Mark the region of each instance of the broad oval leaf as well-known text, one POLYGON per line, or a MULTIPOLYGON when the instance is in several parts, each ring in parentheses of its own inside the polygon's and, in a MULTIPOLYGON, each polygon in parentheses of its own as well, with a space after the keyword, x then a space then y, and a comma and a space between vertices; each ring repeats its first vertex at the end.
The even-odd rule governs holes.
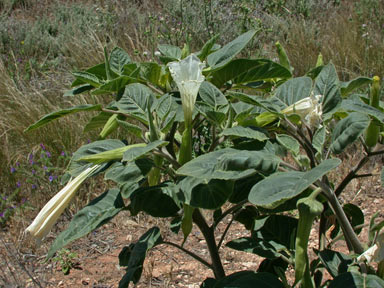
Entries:
POLYGON ((295 155, 298 155, 300 152, 300 145, 298 141, 294 138, 288 135, 284 134, 276 134, 276 138, 277 142, 283 146, 285 148, 290 151, 295 155))
POLYGON ((341 104, 341 109, 348 111, 353 111, 369 115, 377 119, 381 122, 384 122, 384 113, 378 109, 370 105, 363 102, 358 95, 351 95, 351 97, 347 99, 344 99, 341 104))
POLYGON ((321 251, 314 250, 318 255, 321 261, 332 276, 333 277, 335 277, 341 274, 348 272, 348 267, 351 263, 352 265, 353 260, 350 256, 337 251, 333 251, 328 249, 325 249, 321 251))
POLYGON ((140 279, 146 254, 149 250, 163 242, 160 231, 159 227, 153 227, 140 237, 136 243, 130 245, 123 248, 119 255, 119 262, 122 266, 126 267, 126 272, 122 279, 120 280, 118 288, 128 288, 130 283, 130 282, 137 283, 140 279))
POLYGON ((191 177, 187 177, 180 181, 178 185, 184 197, 183 202, 191 206, 196 208, 211 209, 215 210, 222 206, 226 202, 233 191, 234 183, 233 181, 221 180, 213 179, 209 181, 202 179, 195 178, 191 177))
POLYGON ((342 99, 341 94, 338 76, 335 68, 333 64, 330 63, 323 67, 320 73, 317 77, 315 82, 314 95, 322 95, 322 108, 324 114, 334 111, 340 103, 342 99))
POLYGON ((225 45, 220 49, 208 55, 207 60, 209 66, 213 69, 218 69, 224 66, 236 56, 248 43, 252 39, 256 33, 254 29, 241 35, 232 41, 225 45))
POLYGON ((327 159, 313 169, 306 172, 291 171, 287 172, 279 172, 272 175, 257 183, 252 189, 248 198, 251 203, 269 209, 275 208, 287 200, 299 195, 313 183, 330 171, 338 166, 342 161, 336 158, 337 159, 327 159))
POLYGON ((163 183, 159 185, 147 187, 140 188, 133 192, 130 196, 131 203, 128 207, 132 214, 133 215, 137 215, 141 211, 143 211, 150 215, 154 217, 169 217, 174 216, 181 209, 176 203, 174 199, 177 199, 177 195, 178 189, 177 185, 170 182, 167 183, 163 183))
POLYGON ((384 280, 375 275, 368 274, 361 274, 352 272, 349 272, 338 275, 333 281, 332 280, 328 288, 343 288, 347 287, 356 288, 380 288, 384 287, 384 280))
POLYGON ((312 88, 312 79, 308 77, 297 77, 299 78, 294 78, 287 81, 278 87, 275 92, 275 96, 288 106, 292 105, 302 99, 310 96, 312 88))
POLYGON ((243 178, 259 172, 265 174, 273 173, 277 168, 280 159, 271 153, 263 151, 256 151, 238 150, 230 148, 225 148, 225 149, 214 151, 198 157, 188 162, 176 171, 180 175, 190 176, 201 179, 211 179, 234 180, 243 178))
POLYGON ((89 72, 85 71, 81 71, 77 72, 74 72, 72 73, 77 79, 81 84, 86 83, 91 85, 96 88, 102 85, 103 81, 98 78, 97 76, 89 72))
POLYGON ((261 81, 260 85, 265 81, 272 79, 281 78, 285 79, 291 77, 292 75, 288 69, 277 63, 270 60, 264 59, 235 59, 229 63, 224 67, 212 73, 210 80, 212 83, 218 87, 220 87, 228 81, 232 80, 232 84, 245 84, 253 82, 261 81))
POLYGON ((124 88, 127 84, 136 82, 136 79, 132 78, 128 76, 120 76, 120 77, 107 81, 107 82, 91 92, 92 95, 98 95, 107 94, 120 91, 120 90, 124 89, 124 88))
POLYGON ((219 106, 224 106, 228 104, 228 102, 224 95, 222 93, 217 87, 210 83, 206 81, 204 81, 201 85, 199 91, 199 95, 203 101, 214 109, 216 112, 219 106))
POLYGON ((340 83, 341 89, 341 93, 343 97, 345 97, 354 90, 368 84, 372 83, 372 78, 364 77, 358 77, 356 78, 351 80, 347 82, 342 82, 340 83))
POLYGON ((86 111, 101 111, 103 107, 99 104, 94 105, 88 104, 83 104, 85 105, 80 105, 64 109, 50 113, 44 116, 39 120, 25 129, 25 132, 30 131, 45 125, 52 121, 67 115, 79 112, 86 111))
POLYGON ((264 141, 269 139, 269 138, 264 131, 262 132, 257 128, 246 127, 238 126, 234 126, 236 127, 227 128, 220 134, 223 136, 228 136, 241 137, 258 140, 259 141, 264 141))
POLYGON ((160 140, 156 140, 156 141, 146 144, 134 147, 124 152, 122 160, 125 161, 131 161, 135 160, 149 152, 159 147, 167 146, 166 145, 170 142, 160 140))
POLYGON ((121 48, 117 47, 115 47, 110 54, 109 63, 111 70, 117 74, 122 75, 124 71, 124 66, 131 63, 132 61, 128 53, 121 48))
POLYGON ((348 145, 352 143, 359 138, 359 137, 365 130, 368 126, 370 122, 370 118, 366 115, 358 112, 353 112, 345 118, 338 122, 332 134, 332 143, 330 147, 333 153, 338 154, 342 152, 348 145))
POLYGON ((181 59, 182 51, 179 47, 173 45, 165 44, 159 44, 157 48, 161 52, 163 56, 162 55, 161 59, 163 62, 165 64, 171 61, 176 61, 181 59))
POLYGON ((107 222, 121 211, 125 206, 119 190, 115 188, 105 192, 93 200, 85 207, 78 212, 74 217, 66 230, 59 234, 53 243, 48 253, 47 258, 51 258, 55 252, 74 240, 75 240, 91 232, 107 222))

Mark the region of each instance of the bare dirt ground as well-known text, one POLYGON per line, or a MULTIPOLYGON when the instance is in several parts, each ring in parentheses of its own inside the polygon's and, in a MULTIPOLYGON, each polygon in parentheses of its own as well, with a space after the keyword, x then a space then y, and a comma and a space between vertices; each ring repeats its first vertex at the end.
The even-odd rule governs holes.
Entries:
MULTIPOLYGON (((10 232, 16 227, 10 227, 0 232, 0 263, 0 287, 39 287, 32 281, 30 276, 34 277, 41 287, 82 287, 105 288, 118 287, 118 283, 126 271, 118 266, 118 255, 122 248, 137 240, 145 231, 154 226, 159 226, 163 232, 168 225, 166 220, 160 220, 141 215, 131 218, 128 213, 122 212, 108 224, 91 233, 87 236, 68 245, 69 250, 77 254, 75 268, 71 269, 69 275, 64 275, 56 261, 44 263, 45 255, 53 238, 66 226, 65 222, 59 224, 54 231, 50 233, 48 238, 43 246, 36 250, 32 250, 33 244, 10 232)), ((134 287, 198 287, 205 278, 213 276, 210 270, 176 248, 164 245, 160 245, 150 251, 144 263, 143 273, 140 282, 134 287)), ((368 182, 361 179, 354 180, 348 187, 344 197, 354 204, 360 206, 365 216, 366 225, 374 213, 379 212, 378 220, 384 219, 384 191, 380 183, 378 176, 368 182)), ((220 252, 226 274, 242 270, 256 270, 262 259, 256 255, 236 251, 223 246, 220 252)), ((194 229, 185 245, 186 248, 208 260, 208 251, 201 233, 194 229)), ((235 222, 231 227, 225 239, 224 244, 229 240, 249 235, 240 223, 235 222)), ((181 232, 177 235, 170 232, 162 235, 165 240, 181 244, 183 239, 181 232)), ((317 230, 313 228, 310 243, 311 248, 317 248, 317 230)), ((334 248, 347 254, 344 242, 340 240, 334 248)), ((363 243, 367 242, 367 228, 359 236, 363 243)), ((222 232, 229 221, 229 216, 218 229, 222 232)), ((290 266, 288 274, 292 275, 293 271, 290 266)))

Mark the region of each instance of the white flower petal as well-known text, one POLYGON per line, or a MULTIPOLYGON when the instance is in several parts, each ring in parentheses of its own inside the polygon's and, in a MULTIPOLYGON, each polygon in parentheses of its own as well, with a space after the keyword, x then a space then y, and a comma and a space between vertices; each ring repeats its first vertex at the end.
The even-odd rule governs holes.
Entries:
POLYGON ((70 202, 75 195, 76 192, 84 180, 96 170, 101 165, 95 165, 85 170, 72 180, 49 201, 41 210, 36 217, 32 223, 25 231, 27 233, 31 235, 36 239, 38 244, 40 244, 41 240, 48 234, 51 229, 70 202))

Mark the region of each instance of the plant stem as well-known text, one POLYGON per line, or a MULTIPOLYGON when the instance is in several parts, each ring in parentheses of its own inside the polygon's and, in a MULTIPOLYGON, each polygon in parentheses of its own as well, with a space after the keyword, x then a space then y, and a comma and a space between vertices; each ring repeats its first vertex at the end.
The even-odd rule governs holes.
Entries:
POLYGON ((205 260, 199 256, 192 252, 175 243, 171 242, 164 241, 166 242, 161 243, 164 244, 175 247, 179 249, 187 254, 207 267, 211 269, 213 269, 212 265, 210 264, 205 260))
POLYGON ((349 250, 353 250, 356 254, 362 254, 364 251, 363 247, 360 242, 355 232, 338 200, 336 194, 323 182, 319 181, 321 187, 330 205, 336 216, 341 227, 347 243, 349 250))
POLYGON ((225 229, 225 230, 222 235, 217 246, 217 247, 219 250, 221 246, 227 233, 235 218, 234 214, 233 216, 228 224, 225 229))
POLYGON ((221 279, 225 277, 225 272, 221 262, 220 256, 218 252, 218 248, 214 236, 214 232, 213 227, 208 226, 204 217, 201 213, 199 209, 195 209, 193 215, 193 219, 194 223, 198 226, 204 237, 206 241, 211 258, 212 262, 212 268, 214 275, 216 279, 221 279))

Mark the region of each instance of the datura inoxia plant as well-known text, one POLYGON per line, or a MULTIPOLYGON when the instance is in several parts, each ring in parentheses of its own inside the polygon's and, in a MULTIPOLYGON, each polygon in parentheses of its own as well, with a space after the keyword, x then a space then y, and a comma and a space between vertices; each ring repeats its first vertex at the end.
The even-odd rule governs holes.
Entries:
POLYGON ((121 211, 129 211, 130 215, 142 213, 169 220, 169 230, 184 235, 182 243, 163 239, 160 227, 152 227, 134 243, 128 243, 119 256, 119 262, 126 272, 119 284, 121 288, 139 282, 147 252, 155 246, 171 245, 212 270, 212 278, 202 280, 202 287, 384 287, 384 234, 380 231, 384 225, 376 213, 370 220, 368 238, 362 242, 358 235, 364 225, 364 215, 359 207, 350 203, 340 204, 339 197, 354 178, 371 177, 371 173, 359 173, 371 157, 382 154, 384 110, 380 97, 380 77, 359 77, 347 82, 340 81, 334 65, 318 62, 316 67, 301 77, 293 77, 289 60, 282 46, 277 42, 278 63, 267 59, 241 58, 241 50, 255 37, 256 31, 249 31, 223 46, 216 44, 217 37, 212 38, 198 51, 191 53, 187 45, 182 49, 169 45, 159 45, 158 62, 134 62, 124 50, 117 48, 105 53, 105 61, 85 71, 74 72, 73 88, 64 95, 75 97, 80 94, 93 95, 92 100, 105 96, 113 100, 108 105, 88 104, 68 108, 48 114, 26 129, 30 131, 69 114, 90 111, 99 113, 85 126, 85 132, 99 128, 99 139, 79 148, 74 154, 67 170, 67 184, 41 211, 26 232, 41 242, 86 178, 101 174, 113 185, 76 214, 65 231, 58 235, 47 254, 49 258, 66 245, 108 222, 121 211), (241 271, 228 275, 223 266, 219 253, 223 245, 232 249, 256 254, 264 259, 256 271, 241 271), (201 230, 209 253, 209 259, 186 248, 192 228, 201 230), (339 171, 346 171, 343 154, 352 149, 360 153, 358 164, 341 176, 339 171), (224 242, 233 222, 249 232, 249 236, 224 242), (309 233, 315 228, 318 232, 314 251, 308 251, 309 233), (345 241, 349 255, 334 250, 334 242, 345 241), (229 223, 225 232, 218 231, 217 226, 221 223, 229 223), (111 135, 124 135, 124 139, 110 139, 111 135), (294 267, 295 273, 290 275, 288 267, 294 267), (334 170, 344 164, 344 169, 334 170), (329 274, 323 278, 325 269, 329 274))

